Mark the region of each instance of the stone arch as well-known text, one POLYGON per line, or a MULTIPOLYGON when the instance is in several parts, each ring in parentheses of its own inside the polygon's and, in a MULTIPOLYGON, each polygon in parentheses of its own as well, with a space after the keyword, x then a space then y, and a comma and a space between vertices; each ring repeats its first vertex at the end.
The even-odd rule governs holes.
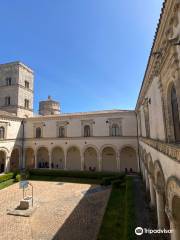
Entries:
POLYGON ((98 154, 97 149, 91 146, 88 146, 84 151, 84 168, 85 170, 96 171, 98 170, 98 154))
POLYGON ((19 169, 20 165, 20 148, 17 148, 17 147, 13 149, 11 153, 10 160, 10 171, 17 171, 19 169))
POLYGON ((126 145, 122 147, 120 151, 120 170, 123 171, 128 171, 137 172, 138 170, 138 166, 136 150, 130 145, 126 145))
POLYGON ((165 193, 165 179, 163 171, 160 163, 159 160, 156 160, 154 164, 154 178, 156 187, 160 190, 160 191, 165 193))
POLYGON ((42 146, 38 148, 37 151, 37 167, 40 168, 49 168, 49 153, 47 148, 43 146, 42 146))
POLYGON ((107 146, 103 146, 105 147, 101 149, 102 157, 102 171, 109 171, 114 172, 118 170, 117 167, 117 152, 115 151, 115 147, 110 145, 105 145, 107 146))
POLYGON ((35 168, 35 156, 34 151, 31 147, 27 147, 25 150, 25 165, 27 169, 31 169, 35 168))
POLYGON ((75 146, 72 146, 68 148, 67 151, 66 164, 66 168, 69 170, 81 170, 81 156, 79 148, 75 146))
POLYGON ((0 173, 3 173, 5 171, 6 159, 6 152, 5 151, 0 149, 0 173))
POLYGON ((180 181, 177 177, 173 176, 167 180, 166 190, 167 194, 167 201, 166 212, 168 216, 170 221, 171 229, 173 229, 172 238, 173 239, 180 239, 180 210, 179 212, 180 206, 180 181))
POLYGON ((65 157, 64 153, 63 148, 59 146, 56 146, 52 149, 51 154, 51 163, 52 161, 51 166, 53 168, 64 169, 65 165, 65 157))
POLYGON ((154 166, 150 152, 149 154, 148 152, 147 157, 148 161, 147 159, 148 166, 148 170, 152 178, 154 179, 154 166))

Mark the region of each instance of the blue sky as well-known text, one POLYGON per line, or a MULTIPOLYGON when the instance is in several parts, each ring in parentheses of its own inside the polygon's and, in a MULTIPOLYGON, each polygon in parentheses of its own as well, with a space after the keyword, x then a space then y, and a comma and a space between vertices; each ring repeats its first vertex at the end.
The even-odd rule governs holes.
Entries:
POLYGON ((0 0, 0 7, 1 11, 0 18, 1 35, 0 46, 0 63, 19 60, 31 67, 35 72, 35 111, 37 111, 39 101, 46 99, 49 94, 54 99, 60 101, 63 112, 72 112, 87 111, 109 109, 134 109, 144 74, 162 4, 162 0, 153 0, 149 1, 141 0, 128 0, 124 1, 120 0, 32 0, 28 1, 20 0, 0 0))

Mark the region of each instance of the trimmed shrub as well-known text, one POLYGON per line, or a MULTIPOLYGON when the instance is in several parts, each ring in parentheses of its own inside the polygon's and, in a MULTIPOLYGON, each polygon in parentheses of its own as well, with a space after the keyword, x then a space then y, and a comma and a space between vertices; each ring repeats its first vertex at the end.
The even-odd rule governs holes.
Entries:
POLYGON ((1 176, 0 177, 0 183, 11 179, 14 177, 14 173, 7 173, 1 176))
POLYGON ((35 176, 33 175, 39 176, 43 176, 60 177, 77 178, 83 178, 94 179, 98 179, 100 180, 105 177, 119 177, 123 174, 122 173, 112 172, 98 172, 80 171, 68 171, 64 170, 50 169, 33 169, 29 171, 30 175, 31 176, 35 176))
POLYGON ((115 181, 117 181, 115 180, 123 182, 125 177, 125 173, 122 173, 117 176, 106 177, 102 179, 101 185, 105 186, 110 185, 115 181))
POLYGON ((15 182, 17 182, 21 181, 21 175, 19 174, 17 174, 15 178, 15 182))

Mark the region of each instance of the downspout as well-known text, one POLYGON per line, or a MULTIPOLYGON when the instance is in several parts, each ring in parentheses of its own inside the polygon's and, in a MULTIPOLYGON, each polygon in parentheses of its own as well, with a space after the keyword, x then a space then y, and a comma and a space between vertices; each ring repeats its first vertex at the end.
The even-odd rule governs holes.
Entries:
POLYGON ((21 160, 22 158, 21 163, 21 170, 25 169, 24 168, 23 164, 24 165, 23 163, 24 159, 24 120, 21 121, 22 129, 22 145, 21 148, 22 146, 21 150, 22 148, 21 156, 21 160))
POLYGON ((139 169, 140 173, 142 173, 141 169, 140 160, 140 155, 139 142, 139 138, 138 131, 139 133, 138 124, 138 119, 136 109, 135 111, 136 118, 136 122, 137 128, 136 126, 137 131, 137 135, 138 149, 138 159, 139 169))

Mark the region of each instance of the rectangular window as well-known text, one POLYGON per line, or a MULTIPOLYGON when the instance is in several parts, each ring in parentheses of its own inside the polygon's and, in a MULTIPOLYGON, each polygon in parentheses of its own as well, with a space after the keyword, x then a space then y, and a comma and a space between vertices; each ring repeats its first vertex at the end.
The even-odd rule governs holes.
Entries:
POLYGON ((6 86, 10 86, 12 83, 11 79, 12 78, 8 77, 6 79, 6 86))
POLYGON ((29 90, 29 82, 27 81, 25 81, 25 88, 28 88, 29 90))
POLYGON ((8 106, 10 105, 10 97, 8 96, 9 97, 5 97, 5 105, 8 106))
POLYGON ((27 109, 29 109, 29 100, 25 99, 24 102, 24 107, 27 109))

